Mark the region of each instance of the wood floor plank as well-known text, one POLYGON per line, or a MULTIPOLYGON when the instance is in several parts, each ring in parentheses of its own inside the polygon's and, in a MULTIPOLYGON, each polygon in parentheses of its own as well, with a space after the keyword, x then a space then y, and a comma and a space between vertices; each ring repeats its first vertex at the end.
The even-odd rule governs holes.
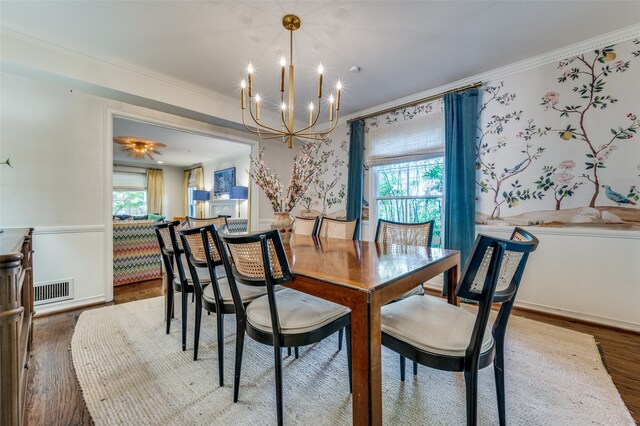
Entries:
MULTIPOLYGON (((71 339, 78 317, 83 310, 69 312, 36 318, 34 326, 34 343, 31 361, 31 370, 27 392, 25 425, 89 425, 93 424, 78 385, 72 363, 70 348, 71 339)), ((636 422, 640 424, 640 334, 524 310, 515 308, 514 315, 593 335, 600 348, 605 363, 613 381, 636 422)), ((114 304, 124 303, 162 295, 162 280, 153 280, 144 282, 114 287, 114 304)))

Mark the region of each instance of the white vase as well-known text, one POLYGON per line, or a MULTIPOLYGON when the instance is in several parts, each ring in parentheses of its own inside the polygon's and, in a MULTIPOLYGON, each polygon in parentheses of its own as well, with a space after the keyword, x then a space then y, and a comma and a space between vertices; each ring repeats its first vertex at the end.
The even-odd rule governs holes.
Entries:
POLYGON ((278 229, 280 233, 282 240, 284 244, 288 244, 290 242, 293 231, 292 227, 293 223, 293 219, 288 212, 274 212, 274 217, 271 223, 271 229, 278 229))

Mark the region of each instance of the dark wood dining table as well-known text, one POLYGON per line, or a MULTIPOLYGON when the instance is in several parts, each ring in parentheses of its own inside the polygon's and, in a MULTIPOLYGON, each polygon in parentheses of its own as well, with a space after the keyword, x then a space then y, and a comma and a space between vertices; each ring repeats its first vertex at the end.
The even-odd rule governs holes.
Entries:
POLYGON ((454 291, 458 280, 460 256, 458 251, 432 248, 379 244, 373 242, 345 240, 298 235, 293 235, 290 244, 285 246, 289 262, 296 278, 286 286, 351 308, 352 333, 353 399, 353 425, 382 425, 381 323, 380 307, 445 271, 448 302, 458 304, 454 291))

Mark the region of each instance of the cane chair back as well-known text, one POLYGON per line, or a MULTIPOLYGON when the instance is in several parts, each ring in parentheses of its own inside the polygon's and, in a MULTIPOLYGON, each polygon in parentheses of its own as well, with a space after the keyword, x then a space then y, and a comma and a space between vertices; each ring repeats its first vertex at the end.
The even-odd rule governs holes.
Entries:
POLYGON ((244 236, 231 236, 227 234, 221 235, 221 240, 228 256, 233 275, 238 282, 251 285, 265 285, 267 278, 264 267, 261 235, 264 239, 268 247, 269 255, 269 275, 273 278, 274 284, 280 284, 292 280, 292 275, 278 230, 273 230, 268 232, 244 236))
POLYGON ((293 233, 299 235, 316 235, 318 229, 319 221, 319 217, 309 218, 302 217, 296 216, 295 219, 293 233))
POLYGON ((422 223, 407 223, 395 222, 379 219, 375 239, 376 243, 403 245, 413 246, 430 247, 432 239, 434 222, 433 220, 422 223))
POLYGON ((203 218, 187 217, 186 220, 187 226, 194 228, 201 228, 208 225, 213 224, 215 225, 217 230, 222 230, 227 224, 227 216, 219 216, 212 218, 203 218))
POLYGON ((538 239, 526 241, 503 240, 486 236, 480 234, 475 242, 471 257, 465 266, 457 291, 458 296, 472 300, 479 301, 480 297, 486 290, 487 282, 490 278, 490 269, 491 263, 494 258, 494 243, 504 245, 504 252, 499 255, 499 262, 500 268, 496 277, 495 295, 501 299, 495 302, 508 300, 515 292, 522 276, 528 253, 537 249, 538 239))
POLYGON ((347 239, 355 240, 357 233, 359 223, 359 219, 351 220, 342 220, 325 217, 322 217, 318 232, 318 237, 328 238, 347 239))

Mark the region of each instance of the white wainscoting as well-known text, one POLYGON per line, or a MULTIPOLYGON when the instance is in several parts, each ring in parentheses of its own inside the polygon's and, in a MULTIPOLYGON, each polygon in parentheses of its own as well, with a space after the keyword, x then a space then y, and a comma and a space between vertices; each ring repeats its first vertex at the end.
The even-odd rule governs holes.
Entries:
MULTIPOLYGON (((640 332, 640 310, 637 305, 640 298, 640 233, 629 231, 609 231, 605 229, 571 228, 541 228, 533 227, 528 229, 540 240, 539 248, 530 256, 515 305, 529 309, 640 332)), ((477 232, 502 238, 510 238, 513 227, 476 226, 477 232)), ((438 277, 427 284, 430 289, 442 290, 442 278, 438 277)))
POLYGON ((37 309, 37 314, 44 314, 94 304, 105 302, 106 268, 105 243, 105 225, 99 225, 79 226, 35 227, 33 240, 34 256, 34 283, 73 277, 74 281, 74 299, 40 306, 37 309))

